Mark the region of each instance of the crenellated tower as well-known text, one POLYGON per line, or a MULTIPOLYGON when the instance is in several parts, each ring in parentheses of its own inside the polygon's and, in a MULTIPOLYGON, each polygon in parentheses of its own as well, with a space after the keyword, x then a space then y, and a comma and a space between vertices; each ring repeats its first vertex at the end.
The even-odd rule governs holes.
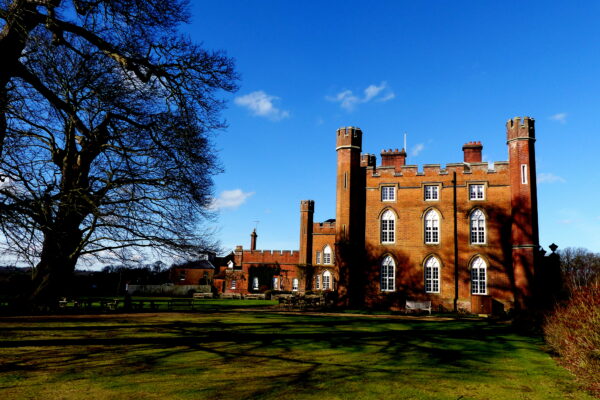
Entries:
POLYGON ((335 262, 338 268, 339 278, 337 287, 340 301, 347 304, 351 301, 347 295, 350 288, 352 277, 358 273, 357 268, 352 266, 358 260, 357 249, 364 248, 364 209, 365 193, 364 170, 361 166, 362 132, 358 127, 345 127, 337 130, 336 135, 337 169, 336 198, 336 247, 335 262))
POLYGON ((510 192, 511 200, 511 224, 512 264, 513 268, 516 305, 522 308, 526 308, 533 292, 536 256, 539 242, 537 198, 537 188, 534 145, 535 139, 535 130, 534 119, 529 117, 520 118, 516 117, 506 123, 509 158, 510 192))

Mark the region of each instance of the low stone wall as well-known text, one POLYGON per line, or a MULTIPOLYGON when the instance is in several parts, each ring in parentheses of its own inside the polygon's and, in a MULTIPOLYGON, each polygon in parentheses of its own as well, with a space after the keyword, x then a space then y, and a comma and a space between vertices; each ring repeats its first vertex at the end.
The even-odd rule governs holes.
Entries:
POLYGON ((170 296, 188 296, 191 292, 202 293, 211 293, 211 285, 127 285, 126 291, 131 295, 147 295, 170 296))

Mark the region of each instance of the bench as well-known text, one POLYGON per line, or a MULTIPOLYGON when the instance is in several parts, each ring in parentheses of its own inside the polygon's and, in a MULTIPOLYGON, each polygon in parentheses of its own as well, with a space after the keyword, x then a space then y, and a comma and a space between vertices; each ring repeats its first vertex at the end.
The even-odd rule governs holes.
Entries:
POLYGON ((410 311, 428 311, 431 316, 431 301, 413 301, 407 300, 406 303, 405 310, 407 314, 410 311))
POLYGON ((241 299, 241 294, 239 293, 222 293, 220 296, 221 299, 241 299))
POLYGON ((253 300, 264 300, 265 298, 265 294, 263 293, 261 294, 248 294, 244 295, 244 299, 253 300))
POLYGON ((213 298, 213 293, 198 293, 198 292, 193 294, 193 299, 198 299, 213 298))

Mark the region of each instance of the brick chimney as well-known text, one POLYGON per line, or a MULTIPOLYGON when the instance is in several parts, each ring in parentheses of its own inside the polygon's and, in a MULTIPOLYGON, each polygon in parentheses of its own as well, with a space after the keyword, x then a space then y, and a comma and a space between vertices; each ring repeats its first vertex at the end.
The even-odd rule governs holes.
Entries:
POLYGON ((389 149, 390 150, 382 150, 381 154, 382 162, 383 167, 389 166, 393 166, 398 172, 406 163, 406 151, 403 149, 399 151, 398 149, 393 150, 389 149))
POLYGON ((478 163, 482 162, 482 149, 483 147, 480 141, 476 142, 469 142, 463 145, 462 149, 464 153, 464 162, 471 163, 478 163))
POLYGON ((250 249, 251 251, 255 251, 256 250, 257 236, 256 230, 255 228, 251 234, 251 240, 250 249))

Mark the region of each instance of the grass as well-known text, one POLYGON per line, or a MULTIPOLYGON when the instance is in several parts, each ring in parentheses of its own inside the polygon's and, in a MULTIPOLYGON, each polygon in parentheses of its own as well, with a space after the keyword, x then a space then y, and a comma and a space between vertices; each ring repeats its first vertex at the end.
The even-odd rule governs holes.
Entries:
POLYGON ((201 313, 120 314, 83 316, 15 317, 0 318, 0 399, 243 399, 464 399, 591 399, 573 380, 567 371, 557 366, 550 356, 542 350, 543 344, 539 338, 520 335, 505 324, 479 320, 472 321, 423 319, 383 316, 348 316, 289 314, 247 311, 221 311, 201 313))

